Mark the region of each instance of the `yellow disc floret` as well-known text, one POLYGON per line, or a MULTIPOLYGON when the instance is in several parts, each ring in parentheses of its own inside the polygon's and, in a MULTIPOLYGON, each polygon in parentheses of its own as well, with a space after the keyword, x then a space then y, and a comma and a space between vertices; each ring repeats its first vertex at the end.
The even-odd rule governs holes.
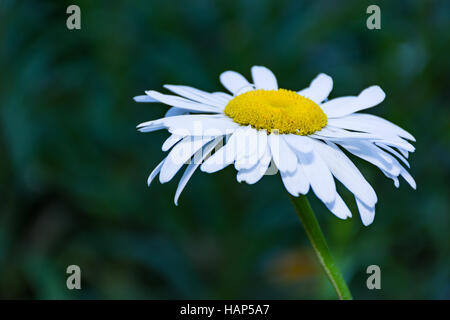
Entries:
POLYGON ((318 104, 294 91, 284 89, 274 90, 267 90, 259 89, 241 94, 229 101, 224 110, 225 114, 230 117, 233 121, 242 125, 250 125, 254 128, 259 129, 265 129, 268 133, 278 130, 279 133, 288 134, 308 135, 320 130, 327 124, 327 117, 318 104))

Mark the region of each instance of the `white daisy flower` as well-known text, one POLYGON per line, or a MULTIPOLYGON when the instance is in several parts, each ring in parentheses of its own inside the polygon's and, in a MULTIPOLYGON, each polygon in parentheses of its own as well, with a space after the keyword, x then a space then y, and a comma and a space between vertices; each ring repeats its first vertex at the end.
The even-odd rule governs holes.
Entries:
POLYGON ((168 156, 149 174, 148 185, 159 174, 160 183, 169 182, 183 166, 188 164, 176 190, 175 204, 191 176, 198 167, 204 172, 213 173, 233 163, 237 171, 237 180, 253 184, 263 177, 272 161, 279 170, 284 186, 292 196, 306 195, 311 189, 333 214, 342 219, 352 216, 350 211, 336 190, 334 177, 353 193, 363 224, 367 226, 373 222, 377 197, 374 190, 343 150, 369 162, 377 167, 398 186, 400 175, 415 189, 415 181, 402 164, 409 168, 408 154, 416 149, 407 140, 416 141, 411 134, 387 120, 360 111, 376 106, 384 100, 385 94, 379 86, 372 86, 361 91, 358 95, 327 99, 333 87, 332 77, 321 73, 304 90, 296 91, 279 88, 276 77, 268 68, 255 66, 251 69, 253 84, 236 71, 226 71, 220 75, 220 81, 231 94, 220 92, 209 93, 188 86, 176 85, 163 86, 177 95, 169 95, 150 90, 145 95, 133 98, 138 102, 159 102, 171 106, 164 118, 143 123, 137 126, 140 132, 150 132, 166 128, 172 135, 163 143, 162 150, 169 151, 168 156))

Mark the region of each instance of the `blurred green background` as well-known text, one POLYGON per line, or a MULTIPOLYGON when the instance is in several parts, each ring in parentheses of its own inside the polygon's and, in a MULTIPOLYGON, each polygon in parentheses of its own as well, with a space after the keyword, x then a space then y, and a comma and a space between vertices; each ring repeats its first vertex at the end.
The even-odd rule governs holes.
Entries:
POLYGON ((309 195, 331 247, 356 299, 450 299, 449 197, 450 191, 450 77, 450 1, 236 1, 0 1, 0 298, 79 299, 183 298, 288 299, 309 298, 334 299, 336 295, 318 265, 279 176, 267 176, 255 185, 238 184, 232 167, 211 176, 198 170, 181 196, 178 208, 172 201, 180 174, 169 184, 146 186, 147 176, 164 155, 160 147, 168 132, 137 133, 136 124, 163 116, 168 107, 158 104, 137 104, 131 98, 149 89, 160 90, 165 83, 189 85, 209 91, 223 90, 217 77, 225 70, 237 70, 249 78, 251 65, 265 65, 274 71, 282 88, 303 89, 320 71, 332 76, 335 84, 331 97, 356 94, 371 84, 378 84, 388 93, 385 102, 369 111, 401 125, 417 138, 417 152, 411 155, 412 173, 419 187, 414 192, 403 180, 399 189, 378 170, 362 161, 355 161, 377 192, 379 199, 375 221, 370 227, 362 227, 351 193, 341 188, 344 197, 354 213, 354 218, 343 222, 330 214, 324 205, 309 195), (366 267, 373 264, 381 266, 383 290, 366 289, 366 267), (66 288, 66 268, 73 263, 82 269, 82 289, 70 291, 66 288), (366 7, 375 3, 381 7, 382 30, 366 29, 366 7), (81 30, 66 29, 66 7, 77 3, 81 9, 81 30))

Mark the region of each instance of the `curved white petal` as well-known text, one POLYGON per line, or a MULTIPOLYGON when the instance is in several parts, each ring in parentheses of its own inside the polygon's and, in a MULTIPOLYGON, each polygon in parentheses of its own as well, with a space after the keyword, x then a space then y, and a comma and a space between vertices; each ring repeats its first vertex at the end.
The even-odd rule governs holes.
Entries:
POLYGON ((268 143, 268 136, 266 130, 258 130, 258 138, 257 140, 258 146, 257 150, 258 158, 261 158, 266 153, 266 149, 269 148, 268 143))
POLYGON ((351 139, 361 140, 365 140, 371 142, 379 143, 390 146, 410 152, 415 151, 415 147, 404 139, 394 135, 388 135, 373 133, 361 132, 349 131, 328 125, 320 130, 309 136, 325 140, 336 141, 351 139))
POLYGON ((416 183, 414 179, 410 174, 398 161, 398 160, 391 155, 384 152, 384 151, 377 148, 378 152, 387 158, 392 162, 392 165, 393 169, 389 170, 385 170, 381 168, 380 168, 386 176, 392 179, 393 179, 395 186, 398 187, 399 185, 398 177, 399 175, 403 177, 413 189, 416 189, 416 183))
POLYGON ((218 150, 210 157, 204 161, 200 168, 203 172, 212 173, 221 170, 235 161, 236 157, 236 137, 234 133, 228 140, 224 146, 218 150))
POLYGON ((325 138, 337 140, 344 139, 354 139, 369 140, 373 140, 379 138, 378 136, 372 134, 361 132, 346 131, 345 129, 335 128, 327 124, 327 126, 323 127, 321 130, 317 131, 310 135, 311 136, 321 138, 325 138))
POLYGON ((273 90, 278 90, 278 86, 276 77, 275 76, 272 71, 265 67, 261 66, 253 66, 251 69, 252 76, 256 89, 273 90))
POLYGON ((353 141, 349 142, 339 142, 339 144, 351 153, 373 164, 379 168, 389 173, 394 176, 398 176, 400 173, 401 167, 398 163, 394 163, 393 159, 396 161, 394 158, 371 143, 362 141, 353 141))
POLYGON ((159 101, 147 95, 138 95, 140 96, 136 96, 132 98, 137 102, 154 103, 159 102, 159 101))
POLYGON ((257 153, 253 153, 245 157, 236 159, 235 164, 235 166, 236 170, 249 169, 255 166, 258 162, 260 158, 259 158, 257 153))
POLYGON ((297 164, 297 159, 295 154, 284 139, 282 135, 275 134, 272 133, 268 136, 268 140, 273 160, 275 164, 280 171, 286 171, 291 173, 295 171, 297 164))
POLYGON ((343 200, 338 193, 336 193, 336 197, 334 202, 332 203, 325 203, 325 204, 330 211, 337 217, 341 219, 345 219, 352 216, 351 212, 343 200))
POLYGON ((389 121, 377 116, 368 114, 360 113, 356 113, 344 117, 328 119, 328 124, 332 125, 332 126, 351 130, 360 131, 379 134, 384 135, 392 135, 397 136, 413 141, 416 139, 408 132, 400 127, 389 121))
POLYGON ((220 76, 220 80, 221 82, 224 87, 235 95, 244 88, 248 87, 252 87, 252 86, 241 74, 234 71, 224 71, 220 76))
POLYGON ((416 189, 416 183, 414 179, 409 173, 407 170, 402 167, 401 166, 401 170, 400 174, 408 183, 413 189, 416 189))
POLYGON ((371 143, 388 145, 399 149, 402 153, 406 151, 411 151, 411 152, 415 150, 414 146, 408 142, 400 138, 396 137, 387 137, 375 136, 369 133, 361 132, 352 132, 343 130, 338 128, 333 128, 327 125, 327 127, 308 136, 310 137, 326 141, 332 141, 338 143, 344 143, 348 144, 357 143, 366 143, 373 144, 371 143))
POLYGON ((188 136, 181 141, 171 150, 166 158, 162 167, 159 177, 161 183, 164 183, 170 181, 185 163, 201 148, 207 143, 214 138, 208 137, 194 137, 188 136))
POLYGON ((309 87, 297 92, 299 94, 308 98, 312 100, 317 103, 324 101, 328 96, 332 90, 333 86, 333 81, 331 77, 325 74, 321 73, 312 80, 309 87))
POLYGON ((196 162, 190 163, 187 167, 184 173, 179 182, 174 199, 175 205, 178 205, 178 200, 181 193, 185 187, 187 183, 195 171, 203 160, 212 150, 216 145, 218 142, 214 140, 202 147, 202 150, 199 150, 194 157, 199 156, 197 157, 202 157, 196 162))
POLYGON ((308 179, 305 174, 302 164, 298 163, 295 172, 291 173, 280 171, 281 178, 286 189, 291 195, 296 196, 300 194, 304 195, 308 193, 310 184, 308 179))
POLYGON ((146 122, 150 124, 148 125, 144 125, 142 124, 138 125, 138 131, 148 133, 146 132, 151 132, 167 128, 160 122, 156 122, 150 121, 151 122, 146 122))
POLYGON ((162 167, 165 160, 164 158, 154 169, 149 176, 147 182, 147 184, 149 187, 152 181, 160 171, 162 167))
POLYGON ((408 151, 404 150, 405 149, 398 148, 398 150, 407 160, 409 156, 409 155, 408 151))
POLYGON ((235 166, 236 170, 246 169, 250 169, 255 165, 258 160, 258 131, 250 126, 245 127, 241 127, 234 132, 237 136, 237 146, 235 166))
POLYGON ((360 216, 363 224, 366 226, 370 225, 373 221, 375 216, 375 207, 373 206, 369 206, 365 204, 360 200, 356 197, 355 197, 360 216))
POLYGON ((336 191, 335 184, 333 177, 328 167, 324 161, 320 156, 314 149, 314 146, 312 152, 308 153, 297 152, 297 156, 304 170, 306 176, 313 190, 317 197, 325 203, 332 203, 335 199, 336 195, 336 191))
POLYGON ((177 96, 163 94, 152 90, 148 90, 150 91, 146 91, 146 94, 162 103, 172 106, 192 111, 204 112, 213 113, 218 113, 222 111, 218 108, 214 106, 208 105, 190 100, 177 96))
POLYGON ((181 135, 204 136, 218 136, 228 134, 232 132, 240 126, 225 115, 188 115, 183 115, 163 118, 139 124, 137 128, 142 132, 154 131, 156 129, 167 128, 170 133, 181 135))
POLYGON ((172 147, 178 142, 185 137, 180 135, 172 134, 173 135, 169 136, 163 144, 162 147, 162 151, 166 151, 170 149, 172 147))
POLYGON ((213 92, 212 95, 218 99, 219 99, 226 104, 232 99, 233 99, 233 96, 227 93, 221 92, 213 92))
POLYGON ((226 104, 219 97, 212 94, 192 87, 181 85, 171 85, 167 84, 163 86, 169 90, 179 95, 194 101, 202 103, 207 105, 214 106, 222 110, 226 104))
POLYGON ((364 109, 370 108, 377 105, 383 101, 385 97, 384 91, 378 86, 372 86, 365 89, 357 96, 342 97, 333 99, 326 102, 320 105, 321 109, 324 111, 328 118, 342 117, 364 109))
POLYGON ((240 182, 244 181, 245 182, 249 184, 253 184, 257 182, 263 177, 267 170, 270 162, 270 153, 267 148, 266 150, 262 157, 252 168, 248 169, 241 169, 237 174, 237 181, 240 182))
POLYGON ((272 158, 272 156, 269 145, 267 145, 266 150, 260 160, 263 164, 267 164, 268 167, 271 162, 272 158))
POLYGON ((283 136, 285 140, 289 145, 292 148, 300 152, 307 153, 312 151, 312 147, 309 138, 308 138, 304 136, 293 134, 287 134, 283 136))
POLYGON ((377 143, 375 144, 381 148, 382 148, 391 153, 401 160, 408 168, 410 168, 410 164, 409 163, 403 155, 398 152, 394 149, 389 146, 386 145, 382 143, 377 143))
POLYGON ((377 142, 396 147, 397 148, 409 151, 413 151, 416 149, 410 143, 397 136, 385 136, 372 133, 360 132, 348 131, 344 129, 333 127, 327 124, 327 126, 316 132, 310 135, 310 137, 331 141, 338 141, 355 140, 373 142, 377 142))
POLYGON ((239 137, 238 144, 244 144, 245 147, 243 151, 237 151, 235 166, 237 170, 245 169, 249 169, 255 166, 257 163, 263 156, 266 152, 266 149, 269 148, 267 134, 265 130, 257 130, 249 126, 245 132, 245 137, 239 137))
POLYGON ((189 110, 187 110, 175 107, 172 107, 165 113, 165 117, 170 117, 175 116, 188 114, 189 112, 189 110))
POLYGON ((337 146, 332 143, 326 144, 322 142, 313 140, 314 148, 325 162, 333 175, 349 190, 356 196, 369 205, 375 205, 377 198, 376 194, 372 187, 366 180, 358 169, 353 163, 337 146))
POLYGON ((399 188, 400 185, 398 177, 393 175, 389 173, 384 170, 380 169, 386 177, 387 177, 393 180, 395 188, 399 188))
POLYGON ((391 154, 382 149, 379 145, 375 144, 373 147, 382 157, 386 159, 392 164, 393 168, 391 171, 387 171, 391 174, 395 176, 401 175, 402 169, 404 169, 397 159, 391 154))

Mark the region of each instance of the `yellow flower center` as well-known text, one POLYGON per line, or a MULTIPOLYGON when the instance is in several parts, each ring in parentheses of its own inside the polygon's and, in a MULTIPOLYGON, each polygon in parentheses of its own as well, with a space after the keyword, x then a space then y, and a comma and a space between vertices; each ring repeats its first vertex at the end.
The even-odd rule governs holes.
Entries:
POLYGON ((250 125, 254 128, 259 129, 265 129, 268 133, 278 130, 279 133, 288 134, 308 135, 320 130, 327 124, 327 117, 318 104, 307 98, 291 90, 282 89, 276 90, 267 90, 259 89, 241 94, 229 101, 224 110, 225 114, 230 117, 233 121, 242 125, 250 125))

